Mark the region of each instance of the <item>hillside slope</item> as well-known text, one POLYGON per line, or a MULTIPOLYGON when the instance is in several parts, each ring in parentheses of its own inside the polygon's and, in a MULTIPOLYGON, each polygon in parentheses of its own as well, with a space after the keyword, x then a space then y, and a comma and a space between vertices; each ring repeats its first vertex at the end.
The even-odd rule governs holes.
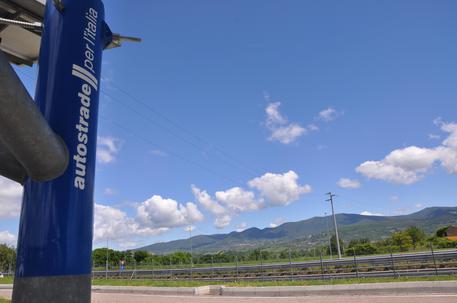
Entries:
MULTIPOLYGON (((260 247, 269 248, 284 246, 304 247, 322 243, 327 240, 327 224, 333 232, 333 226, 331 216, 325 217, 314 217, 303 221, 285 223, 275 228, 252 228, 239 232, 232 232, 227 234, 201 235, 192 237, 193 251, 203 253, 224 250, 240 250, 260 247)), ((355 214, 336 214, 340 235, 345 242, 360 238, 368 238, 375 240, 385 238, 394 231, 401 230, 410 226, 416 226, 431 234, 439 227, 453 224, 457 225, 457 207, 431 207, 412 214, 399 216, 366 216, 355 214)), ((153 244, 138 249, 158 254, 189 250, 190 244, 189 238, 173 241, 153 244)))

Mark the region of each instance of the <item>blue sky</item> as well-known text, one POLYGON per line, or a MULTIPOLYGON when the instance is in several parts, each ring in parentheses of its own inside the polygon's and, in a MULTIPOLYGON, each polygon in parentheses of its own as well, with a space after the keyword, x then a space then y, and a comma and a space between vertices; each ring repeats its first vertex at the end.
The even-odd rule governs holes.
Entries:
MULTIPOLYGON (((457 3, 453 1, 233 1, 138 1, 133 5, 125 1, 106 1, 107 20, 114 32, 143 37, 143 42, 104 52, 102 95, 100 105, 99 141, 95 199, 96 203, 95 246, 103 246, 108 237, 114 247, 123 248, 186 237, 185 226, 195 226, 194 234, 224 233, 249 227, 263 228, 286 221, 294 221, 322 215, 330 210, 324 193, 331 191, 337 194, 335 206, 337 212, 393 215, 410 213, 429 206, 455 206, 457 162, 457 59, 457 3)), ((7 211, 0 212, 0 237, 13 243, 18 225, 18 188, 3 179, 0 183, 0 195, 7 211)), ((36 69, 20 68, 18 73, 33 93, 36 69)))

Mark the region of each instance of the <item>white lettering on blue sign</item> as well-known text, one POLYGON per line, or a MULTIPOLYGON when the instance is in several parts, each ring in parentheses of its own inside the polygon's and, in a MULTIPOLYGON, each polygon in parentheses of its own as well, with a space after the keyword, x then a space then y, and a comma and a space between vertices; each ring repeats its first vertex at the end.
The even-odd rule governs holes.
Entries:
POLYGON ((76 126, 78 142, 73 160, 75 161, 75 171, 74 186, 81 190, 85 190, 85 183, 87 159, 87 146, 89 138, 89 124, 91 100, 92 90, 98 91, 98 81, 96 77, 95 66, 94 66, 97 26, 98 12, 91 7, 86 14, 85 17, 87 24, 83 34, 83 38, 86 42, 86 46, 84 50, 84 57, 82 66, 74 64, 72 68, 72 75, 79 78, 83 81, 80 92, 78 92, 78 98, 80 101, 80 105, 79 120, 76 126))

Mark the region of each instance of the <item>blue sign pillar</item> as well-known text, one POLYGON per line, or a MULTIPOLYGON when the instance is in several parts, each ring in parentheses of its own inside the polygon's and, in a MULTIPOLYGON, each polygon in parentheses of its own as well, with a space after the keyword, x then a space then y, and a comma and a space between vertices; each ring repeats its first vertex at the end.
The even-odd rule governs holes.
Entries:
POLYGON ((13 303, 55 302, 64 303, 80 302, 90 303, 91 260, 93 229, 93 200, 97 131, 97 123, 102 51, 111 38, 111 33, 104 21, 104 7, 101 0, 62 0, 63 8, 57 8, 52 0, 47 1, 39 63, 39 73, 35 101, 51 127, 66 143, 70 157, 68 168, 62 176, 52 181, 41 183, 30 180, 25 182, 17 250, 17 265, 13 296, 13 303))

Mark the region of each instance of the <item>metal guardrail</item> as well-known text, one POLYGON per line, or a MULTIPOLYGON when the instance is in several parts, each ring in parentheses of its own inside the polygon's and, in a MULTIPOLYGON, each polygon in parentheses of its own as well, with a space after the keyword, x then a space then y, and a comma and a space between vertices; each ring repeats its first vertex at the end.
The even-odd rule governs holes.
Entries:
POLYGON ((93 271, 93 278, 134 279, 175 280, 202 280, 225 281, 248 280, 260 280, 264 281, 283 280, 329 279, 348 278, 391 277, 400 277, 451 275, 457 275, 457 250, 452 251, 428 252, 362 257, 353 257, 340 259, 266 264, 205 267, 172 268, 113 271, 93 271))

